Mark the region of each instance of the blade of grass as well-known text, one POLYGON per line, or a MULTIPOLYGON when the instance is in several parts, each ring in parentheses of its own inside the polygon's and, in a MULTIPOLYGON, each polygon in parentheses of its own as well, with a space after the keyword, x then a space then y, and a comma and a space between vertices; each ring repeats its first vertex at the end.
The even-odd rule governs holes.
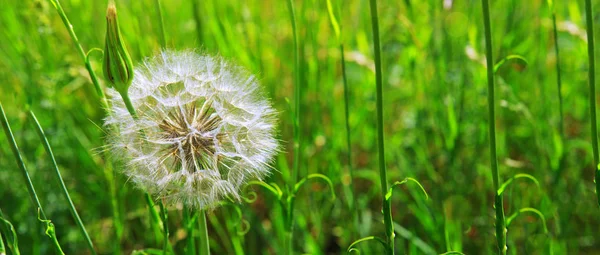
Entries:
POLYGON ((388 190, 387 175, 387 171, 385 163, 385 159, 383 123, 383 99, 381 57, 381 49, 379 35, 379 25, 377 8, 377 4, 376 0, 370 0, 370 4, 371 20, 374 46, 375 62, 376 90, 377 133, 377 141, 378 161, 380 176, 382 198, 386 240, 385 240, 389 247, 388 252, 391 254, 395 254, 394 243, 394 230, 392 222, 391 209, 391 200, 387 200, 385 197, 388 190))
POLYGON ((68 190, 64 182, 54 156, 51 148, 46 136, 34 113, 30 110, 28 113, 30 117, 35 125, 37 133, 46 151, 51 159, 56 175, 62 190, 63 195, 69 204, 69 209, 84 238, 89 249, 92 254, 96 254, 93 244, 79 215, 75 207, 73 202, 70 197, 68 190))
POLYGON ((160 0, 155 0, 155 5, 156 11, 158 15, 159 27, 159 33, 160 37, 159 37, 161 45, 162 48, 166 48, 166 36, 164 26, 164 22, 162 10, 160 2, 160 0))
POLYGON ((589 103, 591 119, 591 125, 592 143, 593 153, 595 172, 596 192, 598 200, 598 204, 600 205, 600 168, 598 168, 599 160, 599 155, 597 128, 596 105, 595 73, 595 56, 593 22, 594 22, 593 17, 592 5, 591 0, 586 0, 585 2, 587 39, 588 39, 588 57, 589 67, 588 72, 589 94, 589 103))
POLYGON ((356 198, 353 191, 353 183, 354 177, 352 165, 352 157, 351 134, 349 119, 349 90, 347 82, 344 46, 342 39, 341 32, 342 31, 340 23, 336 19, 332 5, 331 0, 327 0, 327 6, 331 22, 339 44, 339 50, 341 57, 341 67, 344 91, 344 112, 346 133, 347 159, 347 167, 349 179, 347 180, 342 180, 345 195, 346 195, 349 212, 352 212, 355 228, 358 228, 359 224, 358 219, 359 215, 358 208, 355 208, 356 203, 356 198))
POLYGON ((184 204, 183 213, 183 222, 185 226, 187 233, 187 242, 185 250, 187 255, 193 255, 197 254, 196 252, 195 237, 195 232, 196 228, 194 227, 195 219, 194 212, 190 211, 184 204))
POLYGON ((27 170, 22 157, 19 149, 9 124, 3 107, 0 101, 0 113, 2 114, 2 118, 0 120, 2 123, 5 135, 6 135, 17 164, 26 183, 30 198, 36 207, 37 209, 38 218, 44 223, 46 224, 46 233, 51 239, 53 243, 55 248, 59 254, 64 254, 56 237, 53 225, 48 219, 45 214, 27 170))
MULTIPOLYGON (((8 248, 9 249, 11 250, 13 255, 20 255, 20 251, 19 248, 17 235, 15 230, 14 227, 11 222, 6 219, 1 209, 0 210, 0 233, 4 233, 6 240, 8 248)), ((0 234, 0 242, 2 242, 2 237, 0 234)))
MULTIPOLYGON (((488 0, 482 0, 482 4, 484 23, 485 36, 487 72, 488 94, 488 108, 489 118, 488 122, 489 136, 490 141, 489 145, 490 153, 490 161, 492 173, 494 189, 496 192, 499 188, 499 176, 497 162, 496 140, 495 119, 495 110, 494 79, 492 41, 489 6, 488 0)), ((507 233, 504 211, 502 194, 495 192, 495 206, 496 220, 495 224, 496 228, 496 234, 498 250, 499 254, 506 254, 507 250, 506 241, 506 231, 507 233)))
POLYGON ((203 41, 202 24, 203 26, 202 21, 200 16, 199 3, 197 3, 201 0, 192 0, 192 10, 196 28, 197 38, 199 45, 202 45, 203 41))
MULTIPOLYGON (((296 183, 299 172, 299 165, 301 153, 300 118, 300 100, 301 96, 300 77, 299 47, 298 43, 297 26, 295 10, 293 0, 288 0, 287 3, 292 30, 294 43, 294 102, 295 104, 293 125, 294 127, 294 155, 292 172, 289 185, 288 186, 288 193, 291 194, 292 190, 296 183)), ((293 204, 290 199, 285 210, 283 210, 287 213, 286 222, 286 242, 287 248, 285 249, 288 255, 293 254, 293 247, 294 211, 293 204)))
POLYGON ((161 218, 163 225, 163 234, 164 232, 163 241, 163 254, 167 255, 170 246, 169 237, 168 218, 168 212, 165 207, 163 202, 159 200, 159 205, 161 212, 161 218))
POLYGON ((203 210, 200 213, 199 218, 200 238, 200 245, 199 249, 200 253, 198 254, 203 254, 210 255, 210 245, 209 241, 207 224, 206 217, 206 212, 207 211, 203 210))

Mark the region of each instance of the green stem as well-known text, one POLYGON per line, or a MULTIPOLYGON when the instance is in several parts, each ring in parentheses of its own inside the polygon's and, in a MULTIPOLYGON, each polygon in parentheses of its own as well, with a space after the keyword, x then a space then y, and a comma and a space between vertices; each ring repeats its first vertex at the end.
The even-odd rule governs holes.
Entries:
POLYGON ((202 45, 203 39, 202 28, 202 24, 200 15, 199 11, 199 7, 198 2, 201 0, 192 0, 193 15, 196 27, 197 39, 199 41, 200 45, 202 45))
POLYGON ((386 238, 386 242, 389 246, 387 250, 389 254, 395 254, 394 244, 394 232, 392 223, 391 208, 391 200, 386 199, 385 197, 388 190, 387 173, 385 162, 384 140, 383 123, 383 103, 382 82, 381 55, 377 6, 376 0, 370 0, 370 7, 372 28, 374 45, 375 60, 376 90, 377 131, 378 158, 378 162, 380 173, 381 191, 383 206, 383 210, 386 238))
POLYGON ((195 255, 196 253, 196 248, 194 239, 195 235, 194 218, 193 214, 184 204, 183 213, 183 222, 185 226, 187 233, 187 235, 186 254, 191 255, 195 255))
POLYGON ((6 255, 6 250, 2 237, 2 231, 0 231, 0 254, 4 255, 5 253, 6 255))
POLYGON ((100 97, 102 106, 104 109, 108 109, 108 103, 105 95, 98 81, 98 79, 94 72, 85 52, 83 48, 79 42, 77 37, 73 29, 73 26, 68 19, 59 1, 60 0, 49 0, 55 8, 68 31, 74 43, 78 53, 84 62, 93 84, 95 88, 96 92, 100 97))
POLYGON ((144 195, 145 200, 148 207, 148 210, 151 217, 150 222, 152 228, 154 233, 157 240, 160 240, 162 234, 159 225, 161 221, 160 216, 156 210, 155 205, 150 195, 146 192, 144 195))
MULTIPOLYGON (((294 44, 294 99, 295 107, 293 126, 294 124, 294 155, 293 166, 288 190, 289 196, 292 196, 293 188, 297 181, 299 173, 299 169, 301 150, 300 109, 301 90, 300 77, 299 47, 297 31, 297 25, 294 5, 293 0, 288 0, 287 2, 292 29, 294 44)), ((285 211, 288 215, 286 218, 286 226, 287 250, 287 254, 290 255, 294 253, 293 248, 293 232, 294 226, 293 209, 293 199, 286 203, 287 207, 285 211)))
POLYGON ((294 94, 295 109, 293 125, 294 125, 294 157, 292 173, 291 180, 291 186, 295 185, 298 177, 300 153, 301 144, 300 143, 300 91, 299 62, 299 54, 297 33, 297 29, 295 13, 294 5, 292 0, 288 0, 289 13, 291 21, 293 34, 294 46, 294 94))
POLYGON ((556 22, 556 15, 554 11, 552 15, 553 27, 553 31, 554 41, 556 60, 557 80, 557 84, 559 104, 559 112, 560 116, 559 125, 559 129, 561 141, 564 141, 564 128, 563 107, 562 88, 561 75, 560 64, 559 51, 558 38, 556 22))
POLYGON ((492 43, 490 17, 489 8, 489 4, 488 0, 482 0, 482 4, 485 32, 486 55, 487 71, 488 93, 488 103, 489 121, 488 121, 490 145, 490 161, 492 173, 495 197, 496 227, 496 234, 498 250, 499 254, 506 254, 507 250, 506 241, 506 231, 507 233, 502 196, 497 194, 497 191, 499 187, 499 176, 497 164, 496 139, 495 120, 495 110, 494 81, 492 43))
POLYGON ((38 216, 42 221, 46 223, 46 234, 52 239, 54 246, 59 254, 64 254, 57 240, 53 224, 49 221, 44 212, 28 172, 25 165, 21 154, 7 119, 5 112, 1 103, 0 104, 0 112, 2 116, 0 120, 2 123, 5 135, 6 135, 17 164, 25 181, 27 185, 28 192, 32 201, 37 208, 38 216))
POLYGON ((342 75, 343 79, 344 95, 345 125, 346 131, 347 157, 349 179, 346 186, 345 184, 345 193, 347 197, 349 209, 352 213, 354 219, 355 227, 358 227, 358 209, 355 207, 357 203, 353 191, 353 185, 354 175, 352 165, 352 154, 351 137, 351 133, 349 121, 349 99, 350 97, 347 83, 344 48, 342 43, 340 43, 339 48, 340 48, 341 60, 342 75))
POLYGON ((163 202, 159 200, 159 204, 161 211, 163 227, 163 254, 167 255, 168 251, 168 247, 170 246, 169 237, 168 218, 168 212, 165 207, 163 202))
POLYGON ((585 2, 588 46, 588 55, 589 67, 588 72, 589 94, 589 98, 591 121, 592 144, 593 150, 594 166, 596 170, 595 178, 596 186, 596 191, 598 198, 598 203, 600 206, 600 169, 598 168, 599 160, 598 138, 597 133, 596 103, 595 76, 595 59, 593 21, 593 16, 591 0, 586 0, 585 2))
POLYGON ((166 48, 166 36, 164 26, 164 22, 162 10, 160 2, 160 0, 155 0, 155 4, 156 10, 158 14, 159 18, 159 24, 160 40, 161 46, 162 48, 166 48))
POLYGON ((206 212, 207 211, 203 210, 200 213, 199 217, 200 237, 200 245, 199 249, 200 253, 198 254, 209 255, 210 253, 210 245, 209 241, 207 224, 206 217, 206 212))
POLYGON ((137 120, 138 118, 137 112, 132 104, 130 97, 128 95, 127 91, 123 92, 119 92, 124 102, 127 109, 134 120, 137 120))
POLYGON ((31 118, 36 126, 36 130, 41 141, 46 151, 50 157, 58 180, 65 198, 69 204, 69 208, 73 217, 81 232, 81 233, 86 241, 91 254, 96 254, 96 251, 94 249, 93 244, 78 213, 70 196, 66 186, 61 175, 52 150, 45 134, 34 113, 30 110, 28 113, 31 118))

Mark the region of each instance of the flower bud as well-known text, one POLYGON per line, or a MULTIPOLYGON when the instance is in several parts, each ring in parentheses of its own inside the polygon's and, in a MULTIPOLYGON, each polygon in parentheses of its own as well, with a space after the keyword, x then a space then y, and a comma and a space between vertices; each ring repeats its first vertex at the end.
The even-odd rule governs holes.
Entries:
POLYGON ((108 86, 113 87, 121 94, 126 93, 133 79, 134 74, 132 61, 121 37, 117 19, 116 7, 112 1, 108 5, 106 18, 107 22, 107 30, 105 39, 104 58, 103 68, 105 78, 108 82, 108 86))

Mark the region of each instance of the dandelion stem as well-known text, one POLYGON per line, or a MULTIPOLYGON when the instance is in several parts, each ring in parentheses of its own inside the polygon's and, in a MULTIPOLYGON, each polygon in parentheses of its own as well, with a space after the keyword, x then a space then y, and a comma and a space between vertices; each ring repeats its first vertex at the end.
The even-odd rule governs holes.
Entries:
POLYGON ((588 55, 589 67, 588 72, 589 94, 589 101, 590 107, 592 143, 595 172, 596 191, 598 198, 598 203, 600 206, 600 170, 598 167, 599 161, 599 154, 598 141, 597 128, 596 105, 595 73, 595 58, 593 22, 592 5, 591 0, 586 0, 585 2, 588 46, 588 55))
POLYGON ((166 48, 166 36, 164 26, 164 22, 162 10, 160 2, 160 0, 155 0, 155 4, 156 10, 158 14, 159 18, 159 24, 160 40, 161 46, 162 48, 166 48))
POLYGON ((377 5, 376 0, 370 0, 370 7, 372 28, 374 45, 375 60, 376 90, 377 131, 377 136, 378 154, 380 175, 382 202, 383 200, 383 210, 386 238, 386 242, 389 247, 386 249, 389 254, 395 254, 394 243, 394 231, 392 223, 391 208, 391 200, 385 198, 388 189, 387 176, 387 172, 385 162, 384 139, 383 124, 383 105, 382 80, 381 59, 378 18, 377 5))
POLYGON ((54 246, 59 254, 64 254, 56 237, 55 231, 52 223, 48 219, 45 214, 34 187, 26 167, 15 139, 9 124, 4 110, 1 101, 0 104, 0 112, 2 116, 0 120, 2 123, 5 135, 6 135, 9 143, 17 164, 26 183, 30 198, 36 207, 37 209, 38 217, 42 222, 46 223, 46 234, 50 237, 53 242, 54 246))
POLYGON ((64 182, 59 170, 52 150, 45 134, 34 113, 30 109, 29 115, 36 127, 36 130, 41 141, 46 151, 50 157, 58 180, 62 190, 65 198, 69 204, 69 208, 73 217, 77 224, 83 236, 86 241, 91 254, 96 254, 96 251, 94 249, 93 244, 78 213, 75 207, 73 202, 70 197, 68 190, 64 182))
POLYGON ((186 205, 184 205, 183 210, 183 222, 185 226, 187 233, 187 235, 186 254, 191 255, 195 255, 196 253, 196 248, 194 239, 195 235, 195 228, 193 223, 194 223, 194 215, 189 209, 186 205))
POLYGON ((495 108, 493 60, 492 45, 491 26, 490 21, 489 4, 488 0, 482 0, 482 4, 485 33, 486 55, 487 71, 488 93, 488 106, 489 118, 488 122, 490 142, 490 161, 492 173, 495 197, 496 227, 496 235, 499 254, 506 254, 507 250, 506 243, 506 227, 502 195, 497 192, 499 185, 499 176, 497 164, 496 139, 495 120, 495 108))
POLYGON ((206 217, 206 212, 207 211, 203 210, 200 213, 199 218, 200 238, 200 245, 199 249, 200 253, 198 254, 209 255, 210 253, 210 246, 209 241, 207 224, 206 217))
POLYGON ((169 239, 168 217, 168 212, 165 207, 163 202, 159 200, 159 204, 161 211, 162 218, 164 238, 163 241, 163 254, 167 255, 169 244, 170 244, 169 239))
POLYGON ((60 0, 49 0, 55 8, 68 31, 76 47, 78 53, 84 62, 93 84, 96 91, 101 100, 102 107, 105 109, 108 109, 108 105, 106 97, 98 81, 98 79, 93 70, 90 62, 80 43, 79 42, 77 37, 73 29, 73 26, 68 19, 59 1, 60 0))

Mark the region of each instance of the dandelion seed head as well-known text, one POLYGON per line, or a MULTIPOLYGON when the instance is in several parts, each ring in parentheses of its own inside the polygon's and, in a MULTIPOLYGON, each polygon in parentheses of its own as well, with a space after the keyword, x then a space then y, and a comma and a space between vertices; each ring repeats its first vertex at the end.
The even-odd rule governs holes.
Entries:
POLYGON ((164 198, 171 203, 181 202, 196 209, 212 209, 224 198, 240 199, 239 191, 242 185, 253 179, 261 179, 268 175, 271 169, 269 165, 278 148, 278 143, 275 137, 276 113, 261 91, 256 78, 243 69, 218 57, 202 55, 192 51, 164 51, 137 67, 128 93, 139 118, 132 118, 117 91, 110 88, 111 112, 104 124, 111 127, 110 148, 123 164, 124 173, 138 186, 156 197, 164 198))

